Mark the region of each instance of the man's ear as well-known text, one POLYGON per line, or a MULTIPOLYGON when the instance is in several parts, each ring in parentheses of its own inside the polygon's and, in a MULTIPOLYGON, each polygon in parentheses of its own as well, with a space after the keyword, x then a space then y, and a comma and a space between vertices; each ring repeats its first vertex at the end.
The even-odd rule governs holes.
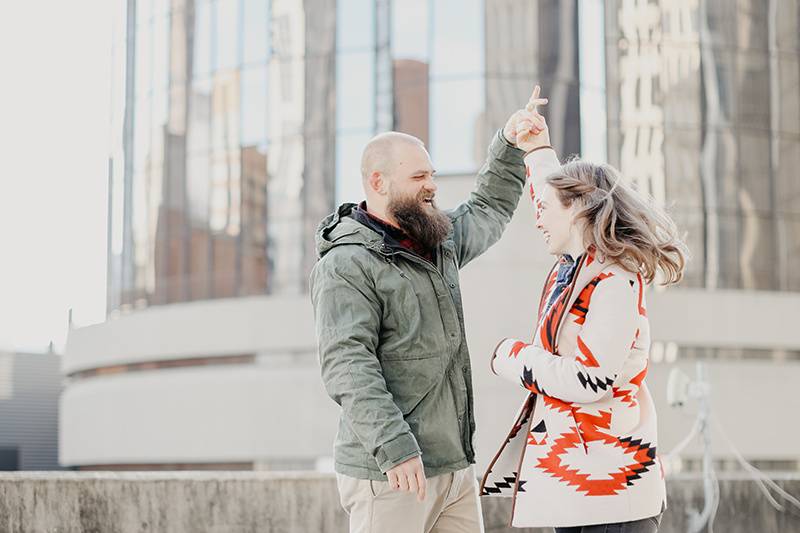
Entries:
POLYGON ((387 184, 384 176, 378 171, 374 171, 368 178, 368 183, 371 190, 381 195, 386 195, 387 184))

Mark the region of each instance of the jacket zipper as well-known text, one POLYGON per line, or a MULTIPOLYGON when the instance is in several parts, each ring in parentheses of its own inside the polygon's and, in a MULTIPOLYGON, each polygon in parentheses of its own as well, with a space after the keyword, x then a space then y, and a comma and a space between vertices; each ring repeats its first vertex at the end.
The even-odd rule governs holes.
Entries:
MULTIPOLYGON (((380 252, 387 258, 393 255, 400 255, 414 262, 420 264, 428 270, 433 271, 437 274, 443 285, 447 288, 447 283, 442 272, 430 261, 404 250, 396 250, 389 253, 380 252)), ((463 423, 465 429, 470 427, 471 413, 469 406, 469 394, 468 394, 465 412, 465 419, 463 423)), ((446 291, 453 310, 454 315, 458 317, 454 300, 449 291, 446 291)), ((470 454, 474 457, 475 453, 471 441, 467 439, 466 445, 470 454)), ((437 253, 437 257, 441 257, 441 246, 437 253)), ((394 267, 400 270, 391 260, 394 267)), ((467 380, 462 374, 461 379, 467 380)), ((461 334, 460 327, 459 334, 461 334)))

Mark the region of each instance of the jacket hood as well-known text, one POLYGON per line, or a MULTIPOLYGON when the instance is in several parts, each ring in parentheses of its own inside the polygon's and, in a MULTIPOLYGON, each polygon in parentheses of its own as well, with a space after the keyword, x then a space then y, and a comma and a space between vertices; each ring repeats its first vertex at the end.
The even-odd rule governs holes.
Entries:
POLYGON ((317 254, 320 258, 336 246, 357 244, 380 251, 383 241, 382 236, 371 229, 358 222, 351 217, 352 212, 358 207, 356 203, 344 203, 338 207, 336 211, 324 218, 318 226, 315 238, 317 254))

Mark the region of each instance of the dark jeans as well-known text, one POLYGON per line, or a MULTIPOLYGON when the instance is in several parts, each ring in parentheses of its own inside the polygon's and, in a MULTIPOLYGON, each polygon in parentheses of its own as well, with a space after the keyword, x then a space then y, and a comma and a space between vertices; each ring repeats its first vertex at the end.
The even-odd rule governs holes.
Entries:
POLYGON ((660 524, 663 513, 656 516, 636 521, 607 524, 601 524, 588 526, 568 527, 554 528, 556 533, 656 533, 660 524))

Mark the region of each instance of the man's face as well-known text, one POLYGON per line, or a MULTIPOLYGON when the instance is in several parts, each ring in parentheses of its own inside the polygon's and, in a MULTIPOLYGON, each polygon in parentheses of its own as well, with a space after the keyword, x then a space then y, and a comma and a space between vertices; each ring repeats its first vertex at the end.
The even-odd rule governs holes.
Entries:
POLYGON ((537 197, 536 214, 536 226, 543 234, 550 254, 557 255, 567 253, 571 229, 573 225, 573 209, 564 207, 558 197, 555 189, 549 184, 544 184, 541 195, 537 197))
POLYGON ((436 248, 446 237, 452 229, 452 223, 446 214, 437 208, 434 199, 437 188, 433 176, 434 172, 427 152, 422 147, 410 145, 397 146, 395 166, 389 178, 387 211, 407 234, 428 249, 436 248))
POLYGON ((432 213, 436 211, 434 199, 437 187, 434 181, 434 170, 429 156, 426 150, 420 146, 404 143, 395 147, 394 158, 395 164, 388 178, 389 189, 388 194, 388 205, 404 203, 415 200, 425 213, 432 213))

